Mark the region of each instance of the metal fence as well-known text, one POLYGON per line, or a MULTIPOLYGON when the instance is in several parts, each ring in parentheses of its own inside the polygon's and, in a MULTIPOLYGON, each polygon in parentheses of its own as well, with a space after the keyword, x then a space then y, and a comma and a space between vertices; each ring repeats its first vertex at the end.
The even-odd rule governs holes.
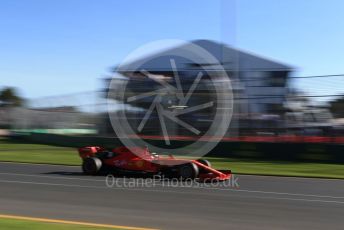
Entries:
MULTIPOLYGON (((288 135, 339 136, 343 135, 343 131, 344 121, 341 113, 334 114, 332 106, 333 102, 344 97, 344 88, 339 86, 344 86, 344 75, 329 75, 325 76, 290 77, 287 90, 289 91, 284 103, 278 108, 271 110, 270 114, 258 114, 252 113, 248 110, 240 110, 235 112, 233 116, 232 129, 240 130, 227 135, 230 136, 245 136, 288 135), (297 90, 291 90, 298 87, 304 89, 303 91, 297 90), (275 111, 281 110, 278 115, 275 111)), ((89 134, 101 136, 115 135, 109 120, 107 110, 107 96, 105 88, 103 91, 97 91, 85 92, 34 99, 29 100, 25 108, 0 108, 0 127, 9 127, 15 131, 56 133, 71 134, 89 134)), ((142 134, 145 135, 157 136, 161 135, 161 128, 153 122, 142 134)), ((127 117, 122 119, 128 119, 139 120, 143 118, 144 113, 138 110, 127 117)), ((242 107, 250 98, 240 95, 241 96, 233 99, 242 107)), ((252 98, 257 101, 275 97, 273 94, 252 98)), ((183 132, 177 132, 176 135, 185 136, 183 132)), ((119 105, 118 109, 123 108, 123 105, 119 105)), ((153 120, 158 118, 153 116, 153 120)), ((199 117, 196 119, 203 119, 199 117)), ((194 122, 190 120, 187 122, 194 122)))

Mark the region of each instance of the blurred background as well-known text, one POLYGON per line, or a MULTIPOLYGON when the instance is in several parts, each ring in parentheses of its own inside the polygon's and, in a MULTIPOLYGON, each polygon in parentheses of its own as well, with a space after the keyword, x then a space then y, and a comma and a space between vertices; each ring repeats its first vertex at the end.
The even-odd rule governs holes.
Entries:
MULTIPOLYGON (((340 10, 344 3, 334 0, 324 6, 322 1, 301 1, 291 0, 280 3, 271 0, 255 1, 179 1, 168 4, 157 1, 116 1, 86 2, 78 0, 58 2, 33 1, 4 1, 0 10, 1 32, 0 77, 0 135, 36 142, 67 146, 78 146, 88 143, 112 145, 119 142, 109 120, 107 101, 110 81, 114 79, 120 92, 124 81, 132 96, 152 90, 152 81, 136 71, 120 71, 116 68, 129 52, 145 43, 166 38, 174 38, 188 41, 184 43, 162 43, 149 52, 137 56, 133 61, 157 55, 164 58, 143 66, 148 72, 174 84, 173 69, 164 62, 170 50, 177 50, 188 44, 199 45, 217 58, 231 80, 234 103, 232 121, 228 132, 211 154, 228 156, 294 160, 296 159, 344 162, 344 157, 340 154, 344 141, 344 73, 341 61, 344 47, 340 41, 344 40, 343 25, 344 19, 340 10)), ((133 127, 137 127, 148 109, 152 98, 140 102, 119 104, 118 110, 126 110, 126 117, 133 127)), ((213 63, 180 62, 179 74, 184 88, 189 89, 196 76, 195 74, 213 63)), ((163 139, 157 115, 153 114, 140 134, 144 138, 159 144, 163 139)), ((206 110, 183 117, 184 122, 193 124, 203 132, 207 132, 214 111, 206 110)), ((170 137, 175 147, 193 140, 198 137, 177 124, 169 124, 170 137)), ((190 102, 195 105, 205 102, 214 95, 211 84, 204 79, 190 102)), ((175 98, 171 97, 162 102, 167 108, 172 105, 175 98)))

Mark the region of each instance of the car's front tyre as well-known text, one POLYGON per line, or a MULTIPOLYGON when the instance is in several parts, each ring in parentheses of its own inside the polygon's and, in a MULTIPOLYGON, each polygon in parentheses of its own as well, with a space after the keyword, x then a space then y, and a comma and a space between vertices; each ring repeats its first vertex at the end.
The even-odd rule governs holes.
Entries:
MULTIPOLYGON (((210 162, 207 160, 203 159, 199 159, 196 161, 202 164, 211 168, 212 167, 210 162)), ((206 173, 209 171, 201 167, 199 167, 200 173, 206 173)))
POLYGON ((199 169, 197 165, 193 163, 188 163, 180 166, 179 170, 179 174, 180 178, 184 180, 185 179, 194 179, 198 177, 199 173, 199 169))
POLYGON ((98 158, 94 157, 90 157, 83 160, 82 166, 82 170, 84 174, 91 175, 96 175, 100 170, 102 166, 102 161, 98 158))

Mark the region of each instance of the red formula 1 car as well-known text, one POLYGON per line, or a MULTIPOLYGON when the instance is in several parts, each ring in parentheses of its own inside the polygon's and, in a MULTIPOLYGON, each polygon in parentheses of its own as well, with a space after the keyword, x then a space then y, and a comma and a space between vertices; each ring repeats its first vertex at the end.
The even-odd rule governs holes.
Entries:
POLYGON ((101 172, 110 170, 117 173, 122 173, 126 174, 130 173, 157 174, 161 174, 167 177, 171 177, 184 179, 191 178, 206 182, 206 181, 217 180, 221 181, 229 179, 231 175, 231 170, 220 170, 213 169, 208 161, 203 159, 195 160, 179 159, 172 156, 161 156, 151 152, 146 148, 134 147, 136 148, 118 147, 110 151, 109 151, 101 147, 93 146, 91 147, 84 147, 79 149, 79 154, 83 161, 82 165, 82 169, 85 174, 91 175, 95 175, 101 172))

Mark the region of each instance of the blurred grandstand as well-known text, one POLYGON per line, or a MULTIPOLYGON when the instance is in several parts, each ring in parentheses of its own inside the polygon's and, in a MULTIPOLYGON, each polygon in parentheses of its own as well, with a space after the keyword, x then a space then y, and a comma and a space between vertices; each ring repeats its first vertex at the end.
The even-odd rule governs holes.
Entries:
MULTIPOLYGON (((344 83, 344 75, 313 76, 297 77, 293 76, 293 68, 287 65, 229 47, 223 44, 210 41, 193 41, 219 59, 231 80, 234 97, 234 109, 230 132, 227 133, 226 138, 253 136, 279 137, 284 136, 321 136, 330 137, 343 135, 344 118, 340 108, 343 108, 344 89, 337 88, 344 83)), ((107 96, 109 83, 111 79, 118 82, 118 90, 124 90, 120 87, 123 83, 127 83, 127 90, 133 95, 152 90, 152 82, 146 77, 135 71, 115 69, 116 78, 111 77, 104 80, 104 87, 101 91, 87 92, 27 100, 25 107, 16 107, 0 106, 0 128, 10 129, 15 132, 26 133, 32 132, 77 135, 114 136, 115 134, 110 124, 107 111, 107 96)), ((168 59, 169 50, 154 55, 165 57, 145 64, 142 68, 146 69, 149 73, 164 77, 168 81, 173 81, 173 70, 163 62, 168 59)), ((119 104, 118 110, 123 109, 127 111, 125 119, 131 120, 131 124, 137 126, 142 119, 149 105, 150 100, 137 103, 119 104)), ((208 63, 184 63, 179 73, 184 87, 189 88, 195 72, 205 68, 208 63)), ((211 120, 212 111, 203 111, 203 112, 184 117, 185 121, 196 125, 204 131, 211 120)), ((196 96, 193 100, 196 104, 214 96, 211 87, 204 80, 199 89, 194 92, 196 96)), ((161 130, 157 116, 153 114, 148 126, 139 134, 146 136, 161 136, 161 130)), ((175 124, 168 127, 173 137, 186 138, 193 135, 175 124)), ((173 97, 165 99, 166 107, 173 105, 173 97)), ((177 63, 182 64, 177 58, 177 63)))

